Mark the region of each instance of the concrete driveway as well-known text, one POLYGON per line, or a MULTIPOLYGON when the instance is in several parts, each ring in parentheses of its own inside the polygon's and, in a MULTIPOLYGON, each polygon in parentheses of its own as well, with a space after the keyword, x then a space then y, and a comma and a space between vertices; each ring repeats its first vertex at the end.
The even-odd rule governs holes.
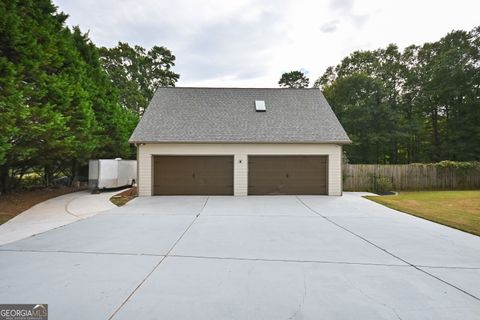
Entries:
POLYGON ((127 205, 35 236, 0 247, 0 303, 49 303, 50 319, 335 319, 480 319, 480 238, 395 211, 361 198, 361 194, 347 193, 342 197, 302 196, 218 197, 163 197, 137 198, 127 205))
POLYGON ((120 190, 105 192, 98 194, 91 194, 91 191, 84 190, 59 196, 42 202, 30 208, 4 223, 0 225, 0 245, 6 244, 38 234, 83 219, 93 216, 101 212, 110 210, 117 207, 110 201, 111 197, 125 190, 120 190))

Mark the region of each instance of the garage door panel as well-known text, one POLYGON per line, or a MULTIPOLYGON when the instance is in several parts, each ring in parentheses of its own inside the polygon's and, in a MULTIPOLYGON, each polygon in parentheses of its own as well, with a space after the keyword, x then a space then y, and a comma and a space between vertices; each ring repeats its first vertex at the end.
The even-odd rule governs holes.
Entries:
POLYGON ((249 190, 249 194, 254 195, 281 194, 327 194, 327 156, 249 156, 249 190))
POLYGON ((233 194, 233 156, 154 156, 154 195, 229 195, 233 194))

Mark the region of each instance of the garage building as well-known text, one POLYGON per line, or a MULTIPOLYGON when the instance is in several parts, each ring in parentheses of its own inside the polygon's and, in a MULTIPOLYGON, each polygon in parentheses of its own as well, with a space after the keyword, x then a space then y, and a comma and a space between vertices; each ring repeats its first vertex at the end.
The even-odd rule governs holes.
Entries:
POLYGON ((162 195, 234 195, 238 196, 283 194, 342 195, 342 145, 351 143, 347 135, 319 89, 235 88, 177 88, 158 89, 130 139, 137 147, 139 196, 162 195))

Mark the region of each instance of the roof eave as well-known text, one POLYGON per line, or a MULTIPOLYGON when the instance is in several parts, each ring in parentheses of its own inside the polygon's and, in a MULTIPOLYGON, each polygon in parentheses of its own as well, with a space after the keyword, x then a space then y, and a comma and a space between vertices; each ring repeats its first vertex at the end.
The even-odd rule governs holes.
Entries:
POLYGON ((166 140, 144 141, 130 140, 129 143, 132 144, 328 144, 347 145, 353 142, 349 140, 333 141, 227 141, 229 140, 221 141, 217 140, 215 141, 207 140, 203 141, 194 140, 196 141, 190 141, 182 140, 184 141, 174 140, 166 140))

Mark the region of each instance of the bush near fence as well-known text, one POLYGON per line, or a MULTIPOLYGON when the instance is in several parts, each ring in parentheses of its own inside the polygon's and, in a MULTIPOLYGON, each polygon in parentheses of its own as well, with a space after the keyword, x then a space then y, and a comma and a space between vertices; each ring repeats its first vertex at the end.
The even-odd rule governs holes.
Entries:
POLYGON ((429 190, 480 189, 480 162, 463 162, 443 161, 438 163, 424 164, 406 164, 384 165, 360 164, 343 164, 343 189, 346 191, 369 191, 373 189, 372 182, 379 177, 383 177, 390 179, 394 190, 398 191, 403 190, 429 190))

